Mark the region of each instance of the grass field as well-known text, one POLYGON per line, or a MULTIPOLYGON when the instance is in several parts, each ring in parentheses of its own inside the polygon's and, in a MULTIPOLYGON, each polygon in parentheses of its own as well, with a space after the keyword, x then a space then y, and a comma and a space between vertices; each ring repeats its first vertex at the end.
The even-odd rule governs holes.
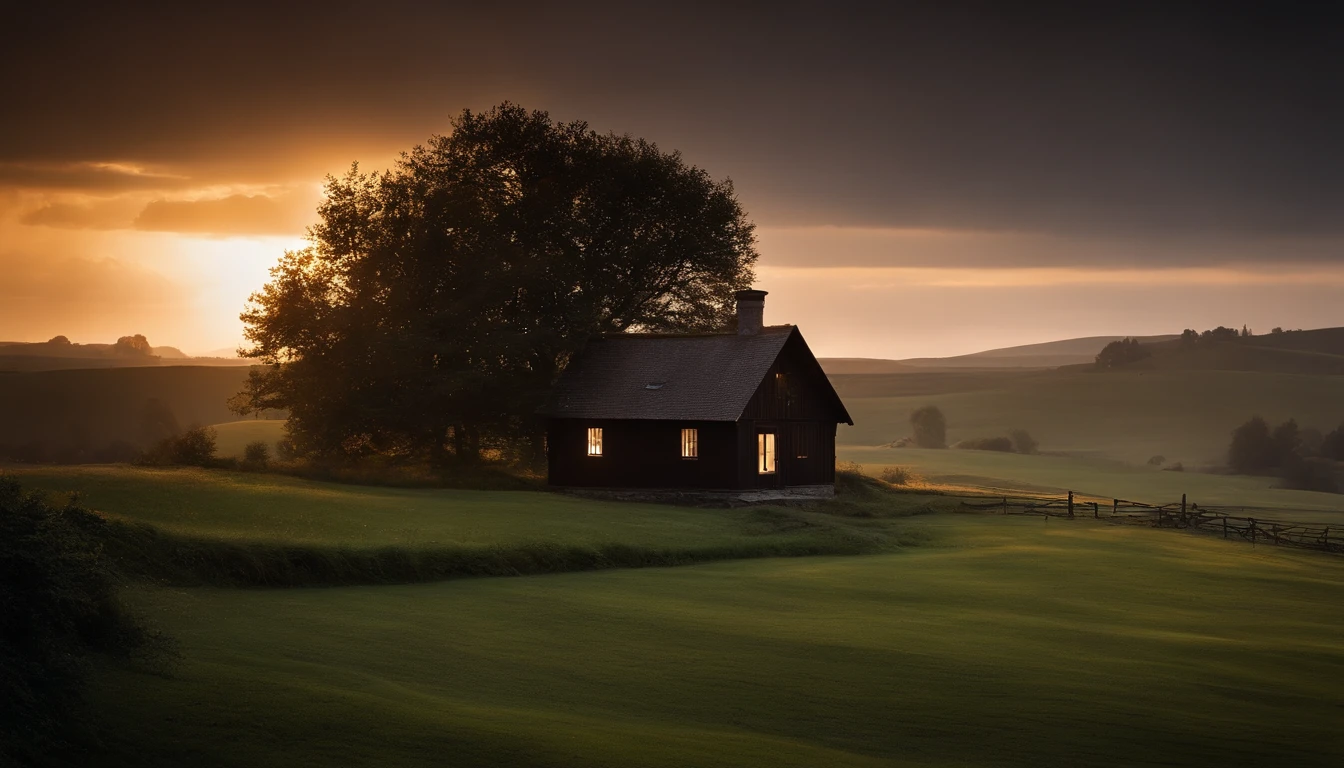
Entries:
POLYGON ((664 505, 605 502, 540 491, 489 491, 405 489, 325 483, 276 475, 187 468, 166 469, 105 465, 69 467, 12 467, 5 470, 26 487, 55 493, 78 492, 83 505, 125 520, 148 524, 172 534, 236 541, 372 548, 391 546, 501 547, 540 543, 591 546, 613 543, 640 547, 688 548, 760 543, 763 539, 800 540, 826 535, 819 527, 778 529, 757 509, 699 509, 664 505))
POLYGON ((1027 429, 1040 443, 1041 450, 1086 453, 1143 465, 1154 454, 1191 466, 1223 461, 1232 430, 1256 413, 1273 423, 1295 417, 1300 425, 1328 431, 1344 422, 1344 377, 1245 372, 1177 371, 1098 373, 1059 371, 1018 373, 1010 372, 833 376, 833 380, 855 421, 855 427, 841 426, 837 441, 847 445, 881 445, 910 434, 909 414, 927 403, 941 407, 948 421, 948 441, 1002 435, 1015 428, 1027 429))
POLYGON ((1190 502, 1206 506, 1285 508, 1293 511, 1259 515, 1303 522, 1344 523, 1344 495, 1277 489, 1274 478, 1164 471, 1105 459, 1067 456, 1025 455, 989 451, 870 448, 859 446, 840 446, 837 450, 840 459, 859 463, 865 473, 876 476, 887 466, 906 467, 935 485, 961 486, 1014 493, 1060 493, 1068 491, 1104 498, 1122 498, 1156 505, 1176 501, 1185 493, 1190 502))
POLYGON ((1324 556, 1269 550, 1150 529, 969 515, 934 515, 892 523, 929 529, 944 544, 867 557, 757 560, 674 568, 463 581, 417 586, 291 590, 137 589, 130 599, 180 641, 184 660, 171 678, 118 669, 103 673, 92 691, 109 731, 107 766, 598 766, 1337 765, 1344 761, 1344 642, 1344 562, 1324 556))

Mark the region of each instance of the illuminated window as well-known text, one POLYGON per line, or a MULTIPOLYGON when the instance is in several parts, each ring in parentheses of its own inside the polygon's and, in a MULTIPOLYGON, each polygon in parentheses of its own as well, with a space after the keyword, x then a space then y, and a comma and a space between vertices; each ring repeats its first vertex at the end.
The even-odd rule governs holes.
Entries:
POLYGON ((681 457, 691 459, 698 458, 698 430, 694 428, 681 429, 681 457))
POLYGON ((775 437, 774 433, 758 433, 758 473, 763 474, 773 474, 776 470, 775 437))
POLYGON ((603 432, 602 428, 588 428, 587 433, 587 455, 596 457, 603 455, 603 432))

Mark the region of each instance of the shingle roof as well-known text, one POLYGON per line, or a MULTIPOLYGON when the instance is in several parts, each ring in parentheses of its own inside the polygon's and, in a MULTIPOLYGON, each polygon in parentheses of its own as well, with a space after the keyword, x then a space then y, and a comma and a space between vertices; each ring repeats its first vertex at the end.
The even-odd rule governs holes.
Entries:
POLYGON ((659 419, 711 421, 737 421, 794 330, 793 326, 764 327, 757 335, 722 334, 691 336, 610 336, 591 342, 562 374, 541 414, 565 418, 659 419))

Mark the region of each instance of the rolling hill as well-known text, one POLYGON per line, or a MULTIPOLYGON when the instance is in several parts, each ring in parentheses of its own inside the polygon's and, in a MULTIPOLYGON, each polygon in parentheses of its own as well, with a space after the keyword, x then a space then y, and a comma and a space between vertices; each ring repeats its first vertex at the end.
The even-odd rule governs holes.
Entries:
MULTIPOLYGON (((936 358, 916 358, 897 360, 862 358, 821 358, 820 362, 828 374, 878 374, 901 373, 946 369, 1050 368, 1094 362, 1096 356, 1107 344, 1127 337, 1119 336, 1095 336, 1024 345, 990 350, 965 355, 936 358)), ((1165 342, 1179 338, 1176 334, 1155 336, 1139 337, 1141 343, 1165 342)))

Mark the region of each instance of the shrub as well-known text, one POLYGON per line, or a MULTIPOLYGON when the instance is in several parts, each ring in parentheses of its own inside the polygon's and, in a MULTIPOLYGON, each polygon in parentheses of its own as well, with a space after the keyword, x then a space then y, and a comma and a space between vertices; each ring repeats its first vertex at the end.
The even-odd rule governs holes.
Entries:
POLYGON ((1322 457, 1338 461, 1344 461, 1344 423, 1337 428, 1323 437, 1319 448, 1319 452, 1322 457))
POLYGON ((914 439, 917 446, 924 448, 936 448, 940 449, 946 447, 946 420, 940 409, 935 406, 929 405, 915 410, 909 418, 914 431, 914 439))
POLYGON ((989 437, 964 440, 959 442, 953 446, 954 449, 995 451, 1002 452, 1013 452, 1013 442, 1007 437, 989 437))
POLYGON ((1164 471, 1183 472, 1184 470, 1183 463, 1179 462, 1176 462, 1172 464, 1163 468, 1164 471))
POLYGON ((1159 466, 1163 465, 1166 461, 1165 457, 1161 455, 1154 455, 1146 462, 1150 466, 1159 466))
POLYGON ((1015 429, 1009 433, 1015 452, 1022 454, 1033 454, 1037 453, 1038 447, 1038 443, 1026 430, 1020 429, 1015 429))
POLYGON ((141 458, 142 463, 161 465, 210 466, 215 462, 216 444, 217 436, 214 428, 194 426, 179 435, 161 440, 147 451, 141 458))
POLYGON ((909 470, 902 467, 890 466, 883 469, 879 475, 879 479, 891 485, 907 485, 913 481, 915 477, 913 473, 909 470))
POLYGON ((112 570, 103 553, 100 532, 103 521, 92 513, 73 505, 54 507, 37 495, 24 493, 17 483, 0 476, 0 765, 34 763, 50 757, 62 744, 83 737, 77 707, 89 664, 95 656, 122 658, 143 654, 158 655, 167 650, 166 642, 127 614, 117 599, 112 570))
POLYGON ((1334 493, 1340 493, 1340 488, 1336 474, 1336 468, 1333 461, 1317 458, 1304 458, 1295 455, 1283 463, 1280 472, 1280 488, 1334 493))
POLYGON ((254 441, 246 445, 244 449, 243 461, 246 466, 257 468, 263 468, 267 466, 270 460, 270 449, 267 443, 263 441, 254 441))

